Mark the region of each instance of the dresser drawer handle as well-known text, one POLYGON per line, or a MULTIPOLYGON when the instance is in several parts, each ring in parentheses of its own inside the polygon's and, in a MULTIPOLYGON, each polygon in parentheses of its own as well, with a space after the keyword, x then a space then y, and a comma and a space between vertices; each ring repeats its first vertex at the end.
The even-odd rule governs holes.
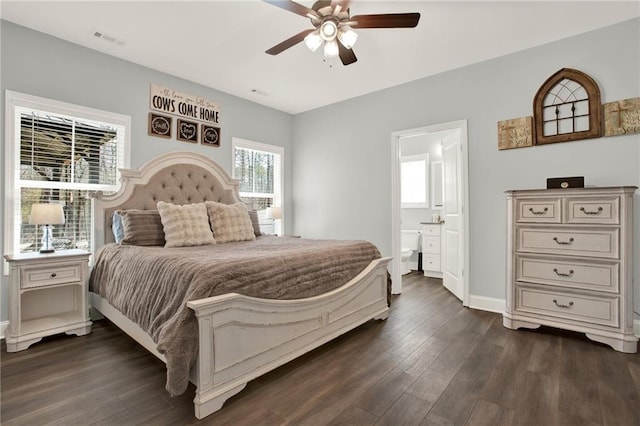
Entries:
POLYGON ((574 303, 571 300, 568 305, 561 304, 555 299, 554 298, 553 302, 557 307, 567 309, 571 309, 574 303))
POLYGON ((547 213, 548 209, 546 206, 544 209, 539 211, 535 211, 533 208, 529 208, 529 210, 532 214, 537 215, 543 215, 547 213))
POLYGON ((50 276, 50 278, 54 278, 58 275, 55 273, 51 273, 50 276))
POLYGON ((553 239, 557 244, 562 245, 571 245, 574 240, 573 236, 572 238, 571 236, 568 241, 559 241, 557 237, 554 237, 553 239))
POLYGON ((559 272, 557 268, 552 269, 554 270, 552 271, 556 273, 556 275, 557 275, 561 277, 570 277, 574 272, 574 270, 569 270, 568 273, 565 273, 559 272))
POLYGON ((590 215, 596 215, 600 214, 603 210, 603 207, 599 206, 597 210, 593 211, 586 210, 584 207, 581 207, 580 210, 581 211, 585 214, 590 215))

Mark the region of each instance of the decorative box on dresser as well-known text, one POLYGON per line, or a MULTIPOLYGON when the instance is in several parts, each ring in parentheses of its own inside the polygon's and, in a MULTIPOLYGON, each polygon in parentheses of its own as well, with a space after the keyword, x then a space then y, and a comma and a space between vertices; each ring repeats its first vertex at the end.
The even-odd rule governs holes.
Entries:
POLYGON ((26 349, 46 336, 61 333, 83 335, 90 333, 92 323, 89 318, 87 282, 88 278, 88 262, 90 253, 83 250, 65 250, 48 254, 26 253, 4 255, 10 266, 9 301, 9 323, 6 333, 7 352, 14 352, 26 349))
POLYGON ((422 232, 422 265, 424 273, 424 276, 431 277, 442 278, 442 268, 441 263, 442 245, 441 230, 442 224, 435 222, 421 222, 422 232))
POLYGON ((634 186, 616 187, 507 191, 508 217, 507 297, 503 323, 506 328, 537 328, 541 325, 556 327, 585 333, 592 340, 604 343, 621 352, 636 353, 638 340, 633 331, 633 291, 632 216, 634 186))

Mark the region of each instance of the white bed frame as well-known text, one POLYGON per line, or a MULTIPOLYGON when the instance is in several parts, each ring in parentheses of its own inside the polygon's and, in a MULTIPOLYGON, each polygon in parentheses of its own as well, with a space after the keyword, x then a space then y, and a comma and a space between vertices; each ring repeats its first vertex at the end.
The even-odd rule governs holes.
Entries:
MULTIPOLYGON (((372 319, 382 320, 388 318, 387 291, 387 266, 392 258, 382 258, 371 262, 365 269, 349 282, 330 292, 310 298, 293 300, 274 300, 249 297, 233 293, 188 302, 188 307, 194 310, 199 324, 199 351, 196 363, 191 371, 190 379, 197 387, 194 401, 195 415, 199 420, 220 409, 226 400, 243 389, 249 381, 294 359, 372 319)), ((155 174, 166 167, 178 164, 199 166, 211 173, 225 188, 231 190, 235 200, 239 200, 237 181, 231 179, 216 163, 201 155, 187 152, 175 152, 162 155, 145 164, 138 170, 121 170, 122 188, 118 193, 111 196, 98 195, 96 202, 96 238, 104 234, 109 212, 126 201, 130 208, 135 186, 146 185, 155 174)), ((97 294, 90 293, 90 306, 106 317, 160 359, 166 362, 149 335, 97 294)))

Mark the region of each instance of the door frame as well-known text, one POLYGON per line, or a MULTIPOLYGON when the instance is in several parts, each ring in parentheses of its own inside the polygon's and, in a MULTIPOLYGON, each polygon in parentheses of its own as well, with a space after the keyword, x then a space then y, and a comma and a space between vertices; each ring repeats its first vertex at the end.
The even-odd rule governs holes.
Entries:
POLYGON ((469 306, 469 205, 468 164, 468 144, 467 119, 459 120, 410 129, 392 132, 391 136, 392 162, 391 166, 392 176, 391 188, 392 192, 392 213, 391 217, 392 225, 392 254, 393 258, 391 262, 392 294, 398 294, 402 293, 401 256, 401 211, 400 188, 400 142, 402 137, 416 136, 428 133, 432 133, 460 129, 460 135, 462 152, 460 156, 462 180, 461 184, 463 207, 463 229, 464 241, 463 256, 464 260, 463 271, 463 306, 469 306))

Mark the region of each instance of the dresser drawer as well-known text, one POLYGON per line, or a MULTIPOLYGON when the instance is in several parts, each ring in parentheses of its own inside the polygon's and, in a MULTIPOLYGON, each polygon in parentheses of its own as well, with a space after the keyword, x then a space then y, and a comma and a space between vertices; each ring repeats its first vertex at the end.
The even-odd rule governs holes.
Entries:
POLYGON ((600 297, 584 295, 578 295, 567 292, 551 290, 545 290, 520 286, 516 285, 516 311, 539 314, 609 326, 619 327, 619 316, 618 309, 619 301, 618 297, 600 297))
POLYGON ((423 241, 422 252, 429 254, 440 254, 441 239, 440 236, 433 237, 427 236, 423 236, 423 241))
POLYGON ((619 264, 615 262, 606 262, 559 260, 526 256, 516 256, 516 281, 566 287, 602 291, 613 293, 619 293, 619 264))
POLYGON ((39 267, 30 267, 22 269, 22 276, 20 281, 22 289, 78 282, 82 282, 82 273, 83 265, 80 263, 71 263, 64 265, 46 265, 39 267))
POLYGON ((572 255, 605 258, 618 258, 619 232, 617 228, 598 228, 586 229, 562 227, 554 228, 539 228, 517 227, 517 251, 523 252, 572 255))
POLYGON ((525 199, 516 199, 516 222, 525 223, 537 222, 546 223, 560 223, 562 219, 561 214, 561 198, 538 199, 525 199))
POLYGON ((566 219, 566 223, 585 223, 608 224, 619 224, 620 220, 619 215, 619 198, 584 198, 574 199, 570 198, 566 200, 566 210, 567 214, 566 219))
POLYGON ((423 269, 429 271, 435 271, 440 272, 441 270, 441 257, 438 255, 426 255, 424 256, 423 257, 423 269))

